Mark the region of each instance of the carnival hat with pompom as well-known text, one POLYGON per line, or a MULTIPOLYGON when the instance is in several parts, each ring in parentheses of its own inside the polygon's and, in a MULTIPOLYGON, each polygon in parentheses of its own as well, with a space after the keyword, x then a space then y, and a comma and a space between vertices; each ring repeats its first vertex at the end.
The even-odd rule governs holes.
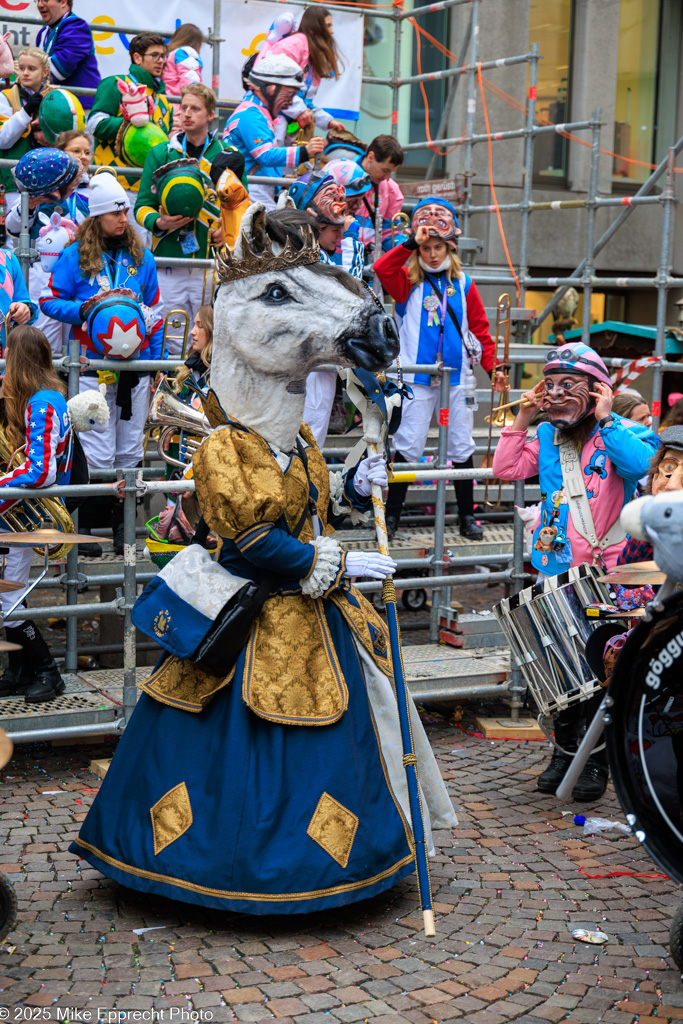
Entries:
POLYGON ((199 168, 199 163, 196 159, 184 158, 162 165, 153 174, 152 190, 158 197, 160 206, 167 215, 188 217, 195 219, 201 211, 205 198, 205 180, 199 168))
POLYGON ((40 128, 48 142, 52 145, 60 133, 71 130, 83 131, 85 124, 85 115, 80 100, 72 93, 65 89, 56 88, 49 91, 42 101, 39 110, 38 117, 40 128))

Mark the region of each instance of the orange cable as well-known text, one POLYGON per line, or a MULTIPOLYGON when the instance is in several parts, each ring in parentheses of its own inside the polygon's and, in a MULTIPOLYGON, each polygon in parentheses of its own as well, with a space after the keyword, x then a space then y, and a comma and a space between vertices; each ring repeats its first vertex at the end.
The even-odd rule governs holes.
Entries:
POLYGON ((517 293, 517 305, 521 306, 521 287, 510 256, 499 207, 497 200, 493 178, 493 163, 492 140, 485 96, 482 83, 481 68, 481 62, 477 63, 477 74, 482 102, 482 107, 486 124, 488 155, 490 188, 499 228, 502 242, 509 268, 513 276, 517 293))

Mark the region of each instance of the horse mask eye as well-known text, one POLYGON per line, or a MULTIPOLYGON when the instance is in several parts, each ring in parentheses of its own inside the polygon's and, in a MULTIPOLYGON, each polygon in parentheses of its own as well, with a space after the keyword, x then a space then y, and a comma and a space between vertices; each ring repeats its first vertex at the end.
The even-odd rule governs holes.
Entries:
POLYGON ((291 297, 289 292, 281 283, 275 283, 270 285, 262 297, 268 302, 279 304, 287 300, 291 297))

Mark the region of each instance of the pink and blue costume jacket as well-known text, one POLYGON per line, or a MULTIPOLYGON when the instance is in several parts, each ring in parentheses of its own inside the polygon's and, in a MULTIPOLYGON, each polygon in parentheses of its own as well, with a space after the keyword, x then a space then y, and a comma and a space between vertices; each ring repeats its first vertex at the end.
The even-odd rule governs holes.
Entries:
POLYGON ((31 312, 29 323, 34 323, 38 315, 38 307, 30 298, 18 260, 9 249, 0 248, 0 314, 2 325, 0 332, 0 348, 5 346, 5 336, 4 319, 12 302, 26 303, 31 312))
MULTIPOLYGON (((393 217, 401 211, 404 198, 399 186, 392 178, 384 180, 376 186, 365 196, 355 217, 359 227, 359 237, 364 246, 374 248, 375 242, 375 212, 378 207, 382 217, 382 249, 384 253, 405 240, 405 235, 395 231, 393 240, 391 230, 393 217)), ((357 163, 363 163, 360 157, 357 163)))
MULTIPOLYGON (((532 566, 546 575, 554 575, 582 562, 593 564, 593 552, 589 543, 575 530, 564 493, 561 467, 555 429, 548 421, 538 425, 536 437, 528 441, 526 432, 503 428, 494 456, 492 468, 495 476, 506 480, 519 480, 538 475, 541 489, 541 518, 534 534, 532 549, 532 566), (554 525, 566 540, 564 547, 547 551, 541 549, 548 546, 538 539, 540 530, 554 525)), ((624 505, 632 499, 639 479, 647 472, 652 457, 660 446, 657 436, 647 427, 627 421, 613 414, 613 421, 600 428, 597 424, 580 451, 580 462, 597 537, 602 539, 617 521, 624 505)), ((608 569, 616 565, 624 545, 623 538, 603 551, 602 556, 608 569)))
MULTIPOLYGON (((0 477, 0 487, 19 487, 32 488, 69 483, 72 463, 72 431, 66 400, 59 392, 45 389, 35 393, 29 402, 25 411, 26 461, 20 466, 0 477)), ((0 514, 4 514, 17 502, 17 498, 0 501, 0 514)))
POLYGON ((153 311, 153 327, 138 354, 140 359, 158 359, 162 358, 163 334, 163 304, 160 297, 155 260, 150 251, 145 249, 142 263, 135 267, 127 249, 116 250, 116 275, 107 280, 105 274, 84 278, 79 266, 79 255, 80 243, 75 242, 63 250, 53 267, 52 274, 40 297, 40 309, 45 315, 61 322, 73 325, 73 335, 86 350, 89 359, 103 358, 92 348, 81 319, 81 306, 85 301, 103 290, 103 284, 113 287, 124 287, 132 290, 141 302, 153 311))
POLYGON ((241 151, 245 158, 245 173, 249 175, 264 174, 277 177, 282 176, 285 170, 292 170, 308 158, 305 146, 279 146, 275 144, 276 136, 275 123, 263 101, 250 91, 245 96, 227 123, 223 135, 223 141, 241 151))
MULTIPOLYGON (((55 25, 42 27, 37 34, 36 45, 49 56, 52 83, 66 88, 77 87, 97 88, 101 80, 91 30, 86 21, 69 11, 55 25)), ((92 107, 94 96, 79 96, 83 107, 87 109, 92 107)))
POLYGON ((166 86, 166 90, 169 95, 179 95, 182 88, 189 85, 201 83, 203 63, 196 49, 190 46, 183 46, 173 51, 169 54, 167 62, 162 73, 162 79, 166 86))
POLYGON ((290 57, 304 72, 304 84, 284 113, 293 120, 307 108, 313 115, 316 126, 322 129, 327 129, 333 116, 324 109, 315 105, 315 98, 321 79, 314 71, 310 61, 310 51, 307 36, 302 32, 294 32, 272 43, 264 42, 255 63, 256 67, 266 55, 284 55, 290 57))

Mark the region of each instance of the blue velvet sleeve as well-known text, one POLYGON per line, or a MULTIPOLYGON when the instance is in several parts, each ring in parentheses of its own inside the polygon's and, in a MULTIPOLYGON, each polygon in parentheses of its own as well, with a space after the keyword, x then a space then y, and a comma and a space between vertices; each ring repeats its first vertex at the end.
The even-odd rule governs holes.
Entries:
POLYGON ((302 542, 289 535, 286 531, 270 523, 258 523, 234 538, 234 542, 243 556, 255 565, 293 579, 305 579, 314 567, 316 552, 314 545, 302 542))

